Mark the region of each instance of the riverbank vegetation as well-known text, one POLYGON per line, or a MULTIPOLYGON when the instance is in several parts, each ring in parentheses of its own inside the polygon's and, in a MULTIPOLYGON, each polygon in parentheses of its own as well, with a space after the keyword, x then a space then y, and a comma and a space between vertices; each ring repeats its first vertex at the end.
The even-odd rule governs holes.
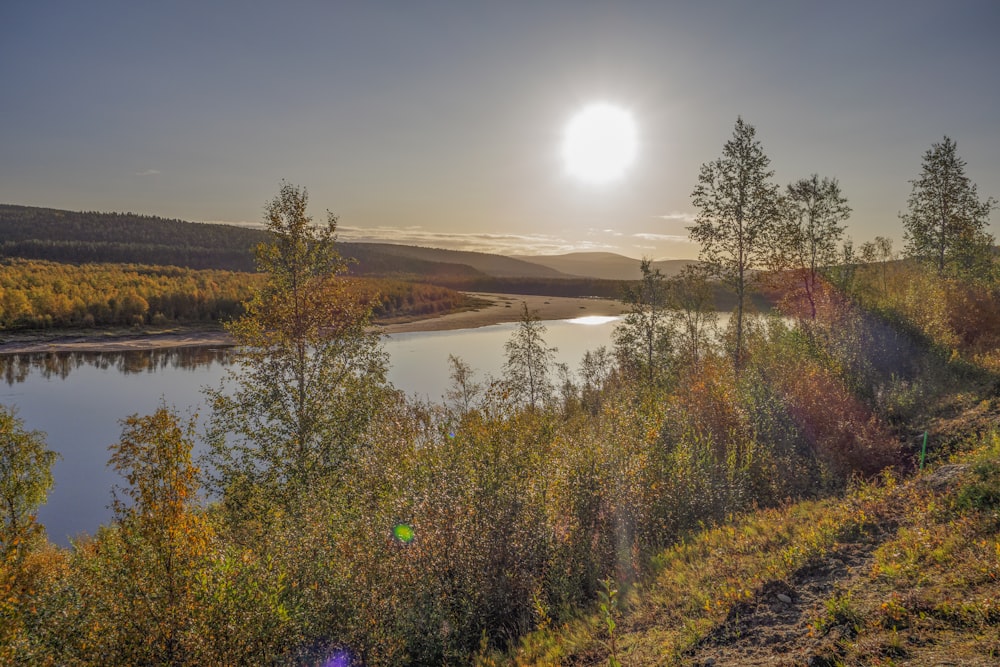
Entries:
MULTIPOLYGON (((862 263, 834 225, 809 225, 808 207, 788 207, 771 186, 758 189, 766 204, 734 217, 724 202, 706 205, 697 223, 722 273, 737 285, 740 315, 725 332, 716 330, 706 275, 693 271, 669 278, 643 263, 643 279, 625 297, 630 310, 609 348, 588 352, 578 369, 552 366, 543 328, 526 307, 508 345, 504 377, 480 380, 467 360, 451 358, 453 387, 443 406, 408 399, 385 382, 385 360, 368 326, 371 305, 343 287, 331 220, 326 228, 307 226, 305 191, 286 184, 267 210, 272 239, 258 259, 268 270, 231 328, 244 363, 207 399, 210 427, 202 436, 168 406, 124 420, 121 441, 112 447, 111 464, 122 476, 112 523, 62 549, 49 544, 31 516, 49 484, 45 457, 35 457, 14 478, 34 480, 0 540, 0 657, 15 664, 673 664, 745 659, 762 612, 787 609, 787 644, 808 647, 811 664, 870 664, 942 646, 972 665, 995 661, 1000 543, 997 503, 1000 286, 994 257, 970 275, 959 252, 938 271, 915 245, 902 262, 883 248, 861 247, 862 263), (732 225, 748 223, 784 251, 830 234, 842 261, 835 265, 772 267, 766 277, 785 317, 756 315, 744 287, 764 266, 743 264, 732 225), (211 454, 200 462, 190 457, 196 438, 205 437, 211 454), (905 481, 922 467, 939 470, 925 482, 905 481)), ((741 151, 726 149, 726 163, 703 171, 699 193, 705 203, 717 184, 739 172, 741 151)), ((40 440, 8 414, 9 438, 40 440)), ((753 129, 739 122, 735 144, 754 145, 753 129)), ((819 178, 808 202, 825 198, 819 178)), ((758 179, 770 177, 757 159, 758 179)))
MULTIPOLYGON (((136 327, 184 323, 222 323, 243 314, 243 304, 265 279, 260 273, 188 269, 176 267, 121 264, 75 264, 13 259, 0 262, 0 331, 23 331, 45 329, 75 329, 99 327, 136 327)), ((475 299, 445 287, 383 278, 343 277, 342 281, 364 301, 372 306, 374 317, 381 319, 435 315, 476 306, 475 299)))

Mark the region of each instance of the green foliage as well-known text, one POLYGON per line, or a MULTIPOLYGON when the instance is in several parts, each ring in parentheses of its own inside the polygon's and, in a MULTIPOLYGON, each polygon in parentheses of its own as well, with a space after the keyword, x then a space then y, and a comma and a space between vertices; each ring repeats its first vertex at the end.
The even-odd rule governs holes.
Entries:
POLYGON ((621 661, 619 657, 618 638, 616 633, 618 620, 620 616, 619 603, 619 592, 611 577, 601 580, 601 589, 598 594, 600 613, 607 631, 608 640, 604 643, 608 653, 608 667, 621 667, 621 661))
POLYGON ((287 498, 323 478, 339 474, 343 463, 355 455, 360 443, 358 434, 365 429, 383 392, 386 358, 380 347, 378 334, 370 329, 370 309, 337 275, 347 267, 334 246, 336 219, 331 216, 325 228, 314 228, 305 212, 308 198, 306 191, 284 183, 278 196, 267 207, 267 224, 273 240, 257 249, 260 267, 268 279, 246 306, 247 314, 227 327, 239 346, 236 368, 229 373, 230 390, 209 390, 213 410, 210 440, 215 489, 229 496, 231 507, 246 506, 247 495, 263 490, 287 498))
POLYGON ((825 614, 815 625, 818 632, 825 633, 835 627, 841 626, 847 628, 850 633, 857 634, 864 625, 864 618, 854 602, 850 593, 836 594, 824 602, 825 614))
POLYGON ((1000 432, 994 431, 988 435, 989 440, 984 451, 980 453, 972 463, 970 479, 961 485, 956 496, 956 505, 961 509, 972 509, 995 513, 996 519, 1000 520, 1000 432))
POLYGON ((0 559, 6 559, 28 547, 35 538, 40 527, 35 522, 34 512, 43 504, 53 483, 51 468, 59 455, 45 447, 45 435, 38 431, 26 431, 22 420, 18 419, 15 412, 5 406, 0 406, 0 559))

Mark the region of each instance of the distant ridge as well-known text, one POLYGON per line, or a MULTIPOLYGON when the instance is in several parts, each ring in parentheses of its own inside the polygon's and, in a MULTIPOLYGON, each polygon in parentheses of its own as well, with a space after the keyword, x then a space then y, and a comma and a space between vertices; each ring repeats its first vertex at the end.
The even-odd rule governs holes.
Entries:
POLYGON ((130 213, 77 212, 53 209, 0 204, 0 256, 47 260, 70 263, 100 262, 105 263, 136 263, 170 265, 196 269, 220 269, 240 271, 254 271, 252 248, 267 237, 264 231, 224 225, 195 223, 130 213))
MULTIPOLYGON (((195 269, 220 269, 238 271, 255 271, 254 248, 269 238, 266 230, 218 223, 200 223, 129 213, 78 212, 47 208, 0 204, 0 256, 74 263, 129 263, 169 265, 195 269)), ((571 277, 554 269, 534 263, 485 253, 415 247, 392 244, 339 242, 338 247, 343 256, 357 260, 349 269, 357 275, 394 276, 417 280, 506 278, 567 279, 571 277)))
POLYGON ((409 246, 386 243, 355 243, 347 242, 342 245, 343 253, 350 254, 352 248, 362 248, 366 250, 376 250, 387 255, 450 264, 463 264, 487 275, 500 278, 561 278, 566 279, 574 277, 552 267, 533 261, 534 258, 517 258, 479 252, 409 246))
MULTIPOLYGON (((559 255, 531 256, 517 255, 513 258, 548 267, 568 275, 609 280, 636 280, 641 279, 640 260, 608 252, 578 252, 559 255)), ((670 276, 677 274, 686 266, 697 263, 695 260, 661 260, 652 262, 652 268, 661 270, 665 275, 670 276)))

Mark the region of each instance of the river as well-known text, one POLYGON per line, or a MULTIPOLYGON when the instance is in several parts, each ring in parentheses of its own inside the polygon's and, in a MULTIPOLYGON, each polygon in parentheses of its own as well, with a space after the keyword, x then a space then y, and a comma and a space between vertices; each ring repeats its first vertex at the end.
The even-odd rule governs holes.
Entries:
MULTIPOLYGON (((176 349, 106 353, 82 352, 0 356, 0 370, 5 380, 0 386, 0 403, 14 407, 27 429, 45 431, 47 446, 62 456, 53 468, 55 484, 38 516, 52 541, 65 546, 71 538, 82 533, 92 533, 110 518, 111 488, 123 481, 107 467, 108 447, 121 436, 121 420, 133 414, 152 414, 162 402, 184 413, 205 412, 203 388, 220 385, 232 356, 226 348, 180 348, 176 349)), ((394 386, 415 397, 440 402, 449 384, 448 354, 457 355, 476 370, 476 382, 502 375, 505 344, 518 324, 510 323, 472 329, 394 334, 383 339, 390 361, 389 379, 394 386)), ((585 352, 609 344, 617 317, 587 317, 544 322, 546 344, 557 348, 556 360, 576 370, 585 352)))

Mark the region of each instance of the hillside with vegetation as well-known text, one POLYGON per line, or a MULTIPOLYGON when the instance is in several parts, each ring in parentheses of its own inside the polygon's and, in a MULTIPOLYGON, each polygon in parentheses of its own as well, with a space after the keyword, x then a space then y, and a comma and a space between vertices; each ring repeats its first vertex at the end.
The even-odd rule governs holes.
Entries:
MULTIPOLYGON (((219 270, 199 270, 176 267, 126 264, 70 264, 15 259, 0 261, 0 332, 29 332, 43 330, 75 330, 105 327, 128 327, 138 329, 149 326, 207 324, 219 326, 242 315, 245 303, 264 281, 262 274, 219 270)), ((342 280, 356 297, 369 305, 376 320, 430 316, 476 307, 480 303, 474 298, 446 287, 385 278, 342 276, 342 280)))
MULTIPOLYGON (((527 256, 512 256, 515 258, 546 266, 572 276, 622 281, 635 281, 641 279, 641 273, 638 262, 634 259, 610 252, 575 252, 557 255, 527 256)), ((652 262, 651 268, 658 269, 666 276, 674 276, 686 267, 695 263, 691 260, 678 260, 657 260, 652 262)))
MULTIPOLYGON (((198 223, 127 213, 76 212, 34 207, 0 205, 0 258, 40 260, 70 264, 134 264, 148 266, 171 266, 199 270, 220 270, 248 273, 255 271, 254 249, 269 238, 263 230, 222 224, 198 223)), ((582 279, 533 262, 485 253, 414 247, 381 243, 340 243, 339 248, 344 257, 351 260, 345 269, 352 275, 426 284, 466 291, 538 294, 554 296, 599 296, 617 298, 622 290, 622 280, 582 279)))
POLYGON ((203 224, 129 213, 78 212, 25 206, 0 205, 0 257, 34 259, 66 263, 114 263, 176 266, 195 269, 214 269, 249 272, 254 270, 253 248, 267 238, 263 231, 227 225, 203 224))
POLYGON ((0 411, 0 580, 0 659, 13 664, 588 665, 777 665, 996 664, 1000 551, 1000 271, 981 207, 948 140, 928 150, 923 167, 951 178, 916 181, 904 225, 904 262, 885 238, 855 248, 843 234, 850 209, 836 180, 813 175, 778 189, 753 127, 739 119, 720 159, 703 166, 692 196, 698 212, 691 234, 703 250, 700 265, 669 277, 646 261, 621 296, 627 310, 609 347, 586 352, 577 369, 554 365, 544 325, 526 306, 506 345, 502 376, 481 379, 470 360, 449 357, 451 387, 440 405, 406 398, 386 380, 386 361, 364 300, 344 281, 333 228, 306 225, 306 192, 286 183, 267 209, 271 241, 258 256, 262 279, 228 329, 238 342, 237 359, 222 387, 206 390, 207 424, 202 432, 167 406, 127 418, 108 462, 123 478, 112 496, 114 520, 64 549, 51 544, 33 515, 51 487, 53 452, 9 410, 0 411), (716 323, 713 280, 732 289, 735 310, 724 331, 716 323), (754 312, 753 291, 769 290, 781 311, 767 316, 754 312), (949 196, 924 196, 944 182, 949 196), (960 211, 932 206, 965 200, 960 211), (196 440, 208 453, 192 459, 196 440))

